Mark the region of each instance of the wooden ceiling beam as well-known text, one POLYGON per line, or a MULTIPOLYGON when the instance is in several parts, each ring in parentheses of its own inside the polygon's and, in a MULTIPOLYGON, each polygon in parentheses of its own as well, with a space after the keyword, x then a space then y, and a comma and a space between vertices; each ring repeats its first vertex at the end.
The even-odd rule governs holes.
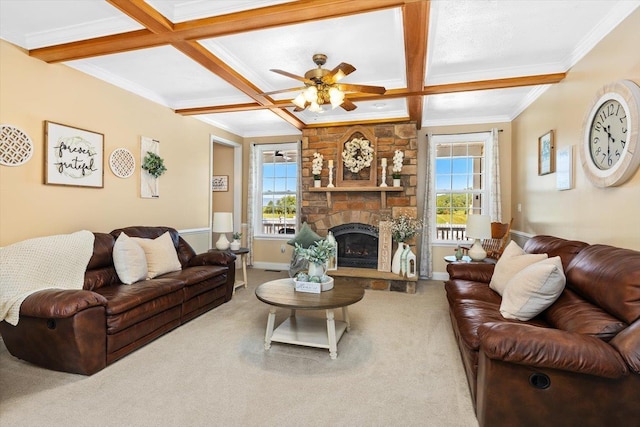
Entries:
MULTIPOLYGON (((430 1, 423 1, 406 4, 403 8, 404 37, 405 53, 407 88, 408 92, 416 92, 422 89, 425 81, 426 67, 427 43, 429 23, 430 1)), ((423 96, 408 96, 406 101, 410 119, 411 121, 415 121, 419 130, 421 127, 423 107, 423 96)))
POLYGON ((173 23, 171 22, 165 17, 143 0, 105 0, 110 4, 142 25, 153 33, 160 34, 173 31, 173 23))

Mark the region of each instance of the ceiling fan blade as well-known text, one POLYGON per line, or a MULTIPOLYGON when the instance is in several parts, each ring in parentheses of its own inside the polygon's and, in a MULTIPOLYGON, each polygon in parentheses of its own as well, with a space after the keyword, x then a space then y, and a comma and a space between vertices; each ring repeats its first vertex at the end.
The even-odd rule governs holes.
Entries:
POLYGON ((345 92, 357 92, 377 94, 383 95, 386 92, 386 88, 379 86, 374 86, 355 84, 338 84, 337 87, 341 90, 345 92))
POLYGON ((357 108, 357 107, 354 103, 349 100, 345 98, 342 104, 340 105, 341 107, 342 108, 347 111, 351 111, 357 108))
POLYGON ((270 69, 270 71, 298 80, 309 84, 314 84, 312 81, 301 76, 296 75, 283 70, 275 69, 270 69))
POLYGON ((353 65, 343 62, 338 65, 327 74, 323 79, 328 84, 334 83, 340 80, 355 71, 357 69, 353 65))
POLYGON ((273 91, 269 92, 261 93, 258 95, 265 96, 281 93, 285 93, 288 92, 305 90, 308 87, 304 86, 306 87, 291 88, 273 91))

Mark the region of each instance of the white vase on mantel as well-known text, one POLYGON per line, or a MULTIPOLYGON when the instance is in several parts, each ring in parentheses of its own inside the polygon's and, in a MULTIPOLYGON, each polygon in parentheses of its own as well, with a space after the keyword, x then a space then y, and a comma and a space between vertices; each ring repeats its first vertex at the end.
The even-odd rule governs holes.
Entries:
POLYGON ((317 179, 319 180, 314 180, 314 187, 316 188, 320 188, 321 186, 321 180, 317 179))
POLYGON ((401 270, 401 259, 404 248, 404 243, 399 241, 398 246, 398 247, 392 259, 391 272, 395 274, 400 274, 401 270))
POLYGON ((401 179, 399 178, 394 178, 393 181, 393 186, 396 187, 400 187, 401 185, 401 179))

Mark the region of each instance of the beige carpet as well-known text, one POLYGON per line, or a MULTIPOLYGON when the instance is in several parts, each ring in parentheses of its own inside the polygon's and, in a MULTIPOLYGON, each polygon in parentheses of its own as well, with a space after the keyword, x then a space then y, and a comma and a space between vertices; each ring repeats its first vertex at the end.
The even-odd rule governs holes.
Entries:
MULTIPOLYGON (((338 343, 338 358, 331 361, 327 350, 274 343, 268 352, 263 346, 268 306, 258 301, 254 294, 256 284, 287 275, 263 270, 249 270, 249 289, 239 288, 232 301, 184 325, 90 377, 44 370, 13 358, 0 341, 0 426, 439 426, 477 426, 463 369, 450 325, 442 282, 419 282, 416 295, 367 290, 363 300, 350 307, 351 329, 338 343)), ((288 312, 279 310, 276 322, 284 319, 288 312)))

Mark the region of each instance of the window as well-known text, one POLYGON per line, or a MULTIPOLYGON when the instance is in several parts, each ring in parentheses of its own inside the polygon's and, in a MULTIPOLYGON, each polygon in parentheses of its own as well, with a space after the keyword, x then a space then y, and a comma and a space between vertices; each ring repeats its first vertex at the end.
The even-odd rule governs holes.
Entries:
POLYGON ((256 166, 258 187, 256 193, 255 201, 256 205, 254 223, 255 236, 270 237, 278 236, 289 239, 296 233, 296 217, 299 197, 297 193, 298 171, 298 150, 296 143, 257 145, 256 166))
POLYGON ((477 133, 475 134, 445 135, 435 135, 433 139, 432 152, 435 162, 434 184, 435 188, 434 194, 435 200, 431 202, 436 206, 435 217, 435 224, 432 228, 435 232, 434 241, 443 242, 459 242, 466 239, 465 231, 468 214, 487 214, 489 193, 488 188, 487 159, 491 158, 487 152, 490 147, 490 133, 477 133))

